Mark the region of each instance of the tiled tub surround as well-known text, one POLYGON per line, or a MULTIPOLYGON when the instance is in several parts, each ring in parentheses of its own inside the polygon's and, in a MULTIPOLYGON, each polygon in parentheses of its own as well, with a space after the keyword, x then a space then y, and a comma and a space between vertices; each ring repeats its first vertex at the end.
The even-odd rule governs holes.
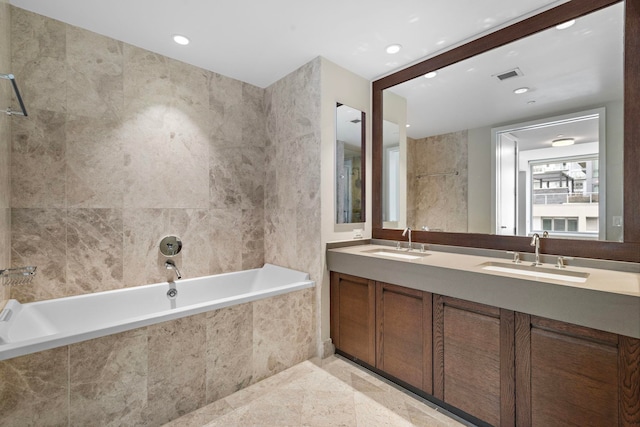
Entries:
POLYGON ((306 289, 282 295, 212 311, 12 359, 0 362, 0 426, 45 425, 159 425, 197 409, 309 358, 313 351, 313 338, 309 333, 313 319, 309 307, 314 297, 314 289, 306 289))
POLYGON ((166 235, 179 235, 185 244, 177 263, 185 278, 258 268, 264 264, 265 171, 266 135, 265 90, 15 7, 11 7, 12 68, 19 81, 30 116, 25 120, 12 120, 11 185, 12 265, 38 265, 38 274, 32 286, 12 288, 12 298, 28 302, 161 282, 171 277, 158 254, 158 242, 166 235))
POLYGON ((0 327, 0 360, 4 360, 137 328, 167 321, 311 287, 314 285, 308 274, 272 265, 267 263, 260 269, 256 269, 130 288, 22 304, 15 300, 10 300, 1 314, 0 327))
MULTIPOLYGON (((481 268, 489 263, 497 262, 508 266, 512 266, 510 255, 500 251, 469 250, 474 254, 427 250, 426 256, 413 259, 401 259, 396 257, 374 254, 379 250, 390 250, 392 246, 373 244, 328 248, 327 261, 329 270, 438 294, 543 317, 640 339, 640 272, 638 264, 576 259, 569 261, 570 265, 562 272, 580 272, 589 274, 585 283, 516 275, 510 273, 490 271, 481 268), (577 267, 581 262, 589 267, 577 267)), ((539 267, 541 271, 556 272, 554 265, 557 256, 542 256, 542 260, 546 265, 539 267)), ((405 250, 397 253, 405 256, 410 254, 405 250)))
MULTIPOLYGON (((323 272, 320 232, 320 59, 314 60, 264 90, 187 64, 10 6, 12 44, 0 45, 11 50, 13 73, 18 76, 30 117, 28 121, 12 121, 11 162, 11 227, 12 265, 37 264, 39 272, 32 286, 12 288, 11 298, 29 302, 162 282, 172 277, 158 254, 157 244, 164 235, 180 235, 185 245, 176 262, 185 278, 256 268, 267 262, 310 273, 316 283, 323 272)), ((0 425, 67 424, 84 425, 157 424, 194 409, 223 395, 316 355, 317 291, 305 291, 186 318, 2 362, 0 402, 0 425), (246 327, 237 328, 231 320, 239 316, 246 327), (179 340, 169 345, 170 334, 179 340)))

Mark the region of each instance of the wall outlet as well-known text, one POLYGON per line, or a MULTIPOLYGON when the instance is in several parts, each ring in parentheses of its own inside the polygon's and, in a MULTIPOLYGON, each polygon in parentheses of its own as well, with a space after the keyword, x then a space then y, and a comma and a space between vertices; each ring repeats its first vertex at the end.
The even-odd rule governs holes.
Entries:
POLYGON ((355 239, 359 239, 363 238, 363 229, 354 229, 353 232, 353 238, 355 239))

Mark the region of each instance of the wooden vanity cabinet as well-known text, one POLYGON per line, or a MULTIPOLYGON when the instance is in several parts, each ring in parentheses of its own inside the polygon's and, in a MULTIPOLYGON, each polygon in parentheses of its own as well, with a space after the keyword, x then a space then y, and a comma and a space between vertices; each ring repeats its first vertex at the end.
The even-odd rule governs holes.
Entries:
POLYGON ((515 424, 514 312, 463 300, 438 295, 434 295, 433 307, 434 373, 434 396, 443 401, 495 426, 506 426, 515 424))
POLYGON ((414 387, 432 395, 432 294, 399 286, 376 282, 376 345, 377 349, 376 368, 414 387))
POLYGON ((518 426, 539 426, 562 425, 587 426, 640 426, 640 340, 566 323, 516 312, 516 402, 518 426))
POLYGON ((330 282, 330 334, 335 347, 353 358, 361 361, 371 366, 375 365, 375 282, 363 278, 332 272, 330 282))
POLYGON ((331 276, 331 336, 336 348, 346 355, 426 393, 478 419, 495 426, 618 426, 623 427, 640 426, 640 340, 611 333, 463 300, 333 272, 331 276))

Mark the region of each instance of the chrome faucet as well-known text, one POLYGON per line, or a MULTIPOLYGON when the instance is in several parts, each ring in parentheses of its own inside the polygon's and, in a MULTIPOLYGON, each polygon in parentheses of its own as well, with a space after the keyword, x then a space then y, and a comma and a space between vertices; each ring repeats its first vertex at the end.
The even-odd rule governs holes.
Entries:
POLYGON ((540 241, 540 237, 538 233, 533 233, 532 238, 530 245, 535 247, 535 262, 531 265, 535 266, 542 265, 540 261, 539 255, 540 241))
POLYGON ((180 272, 174 262, 169 260, 170 261, 166 261, 164 265, 166 269, 170 269, 175 270, 175 271, 177 278, 177 279, 181 279, 182 277, 180 272))
POLYGON ((412 249, 412 230, 410 227, 406 227, 408 228, 405 228, 402 234, 403 237, 407 235, 408 233, 408 246, 407 251, 411 251, 412 249))

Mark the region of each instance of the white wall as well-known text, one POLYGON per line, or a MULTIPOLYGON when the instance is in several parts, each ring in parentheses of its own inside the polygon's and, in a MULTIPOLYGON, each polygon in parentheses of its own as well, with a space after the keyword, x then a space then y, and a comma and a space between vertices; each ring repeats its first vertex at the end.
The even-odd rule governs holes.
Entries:
POLYGON ((469 129, 468 135, 468 232, 473 233, 491 233, 491 227, 491 127, 483 127, 485 128, 469 129))
POLYGON ((606 228, 607 240, 614 241, 623 241, 623 227, 613 226, 613 221, 615 217, 623 218, 624 194, 623 190, 624 166, 624 110, 623 101, 621 100, 606 104, 606 207, 606 215, 607 221, 606 228))

